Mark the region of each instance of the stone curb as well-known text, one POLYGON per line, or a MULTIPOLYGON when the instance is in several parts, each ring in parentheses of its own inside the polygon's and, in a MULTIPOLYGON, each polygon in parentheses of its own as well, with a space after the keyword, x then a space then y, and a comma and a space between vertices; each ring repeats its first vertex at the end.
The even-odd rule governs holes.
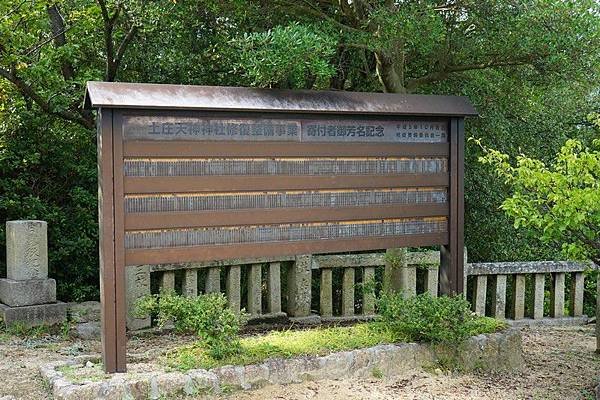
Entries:
MULTIPOLYGON (((44 380, 48 381, 55 400, 121 399, 154 399, 182 395, 220 394, 223 390, 248 390, 270 385, 295 383, 311 380, 354 378, 368 378, 375 375, 392 376, 410 373, 416 369, 435 365, 439 358, 450 350, 427 344, 404 343, 389 345, 380 345, 369 348, 340 352, 318 357, 302 357, 287 359, 271 359, 259 364, 243 366, 224 366, 207 371, 202 369, 179 372, 121 373, 112 375, 110 379, 94 382, 88 381, 81 384, 70 382, 58 368, 68 366, 81 366, 93 357, 81 357, 65 362, 56 362, 42 366, 39 370, 44 380)), ((502 332, 472 337, 459 349, 458 357, 462 371, 483 370, 517 370, 523 367, 521 335, 518 329, 508 329, 502 332)))

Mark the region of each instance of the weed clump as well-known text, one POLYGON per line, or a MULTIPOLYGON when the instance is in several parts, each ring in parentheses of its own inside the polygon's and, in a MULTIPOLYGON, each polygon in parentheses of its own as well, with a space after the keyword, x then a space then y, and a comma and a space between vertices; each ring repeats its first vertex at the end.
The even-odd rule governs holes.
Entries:
POLYGON ((153 314, 157 316, 159 326, 164 326, 168 321, 172 321, 176 331, 196 334, 200 340, 199 344, 206 348, 211 357, 218 360, 239 353, 240 349, 239 332, 241 327, 246 321, 246 317, 243 313, 239 315, 229 309, 227 300, 223 294, 218 293, 200 295, 196 297, 181 297, 172 292, 163 292, 159 295, 147 296, 139 300, 136 306, 136 314, 141 315, 153 314))
POLYGON ((378 300, 378 308, 381 321, 399 336, 411 341, 438 343, 450 343, 457 344, 476 334, 495 331, 504 326, 501 322, 495 319, 478 316, 471 312, 469 302, 460 296, 448 297, 449 296, 433 297, 428 293, 406 298, 400 293, 384 293, 378 300))

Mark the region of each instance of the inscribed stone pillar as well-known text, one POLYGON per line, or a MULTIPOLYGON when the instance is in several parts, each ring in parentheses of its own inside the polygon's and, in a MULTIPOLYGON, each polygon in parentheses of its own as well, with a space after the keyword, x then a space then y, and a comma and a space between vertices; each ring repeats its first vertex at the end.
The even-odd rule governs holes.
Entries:
POLYGON ((184 269, 184 276, 182 288, 182 295, 186 297, 196 297, 198 293, 198 274, 196 269, 184 269))
POLYGON ((533 319, 542 319, 544 314, 544 305, 545 283, 545 274, 542 273, 534 275, 534 287, 533 310, 533 319))
POLYGON ((579 317, 583 315, 584 289, 584 272, 575 272, 572 276, 571 284, 570 297, 570 315, 574 317, 579 317))
POLYGON ((375 277, 375 268, 371 267, 365 267, 363 271, 363 282, 366 286, 366 288, 363 288, 363 315, 373 315, 375 312, 375 295, 374 291, 370 286, 370 282, 374 281, 375 277), (370 290, 365 290, 368 288, 370 290))
POLYGON ((127 315, 127 328, 130 330, 137 330, 147 328, 151 326, 150 315, 140 316, 135 314, 136 307, 136 303, 143 297, 151 294, 150 281, 150 265, 141 265, 139 266, 126 266, 126 285, 127 315))
POLYGON ((241 273, 239 265, 233 265, 228 268, 227 276, 226 281, 226 292, 229 305, 230 308, 234 313, 239 314, 241 305, 241 298, 240 281, 241 273))
POLYGON ((22 220, 18 221, 6 221, 6 246, 7 278, 13 280, 46 279, 48 275, 47 227, 46 221, 28 220, 22 220))
POLYGON ((385 256, 385 263, 383 287, 384 291, 388 292, 395 292, 402 289, 402 270, 407 267, 407 250, 404 248, 396 248, 394 249, 387 249, 385 256))
POLYGON ((354 296, 355 272, 354 268, 343 268, 342 294, 342 316, 354 316, 354 296))
POLYGON ((565 273, 562 272, 552 273, 552 288, 550 314, 552 318, 560 318, 564 317, 564 306, 565 284, 565 273))
POLYGON ((20 221, 6 221, 6 228, 7 279, 0 279, 0 319, 8 326, 19 323, 27 327, 60 323, 66 319, 66 303, 56 302, 56 281, 48 278, 47 225, 46 221, 22 220, 20 221))
POLYGON ((332 308, 332 268, 322 268, 321 271, 320 296, 320 313, 322 317, 328 317, 332 316, 333 309, 332 308))
POLYGON ((288 315, 292 317, 305 317, 310 315, 311 293, 311 280, 312 274, 311 270, 312 264, 312 255, 301 255, 296 257, 295 261, 291 267, 288 276, 288 315))
POLYGON ((481 316, 485 316, 486 297, 487 289, 487 275, 479 275, 475 277, 474 286, 474 293, 473 298, 474 308, 474 312, 481 316))
POLYGON ((213 268, 208 268, 207 273, 205 285, 205 293, 220 293, 221 289, 220 288, 220 267, 211 267, 213 268))
POLYGON ((525 275, 521 274, 515 274, 514 277, 514 287, 513 310, 513 314, 512 316, 514 320, 519 320, 524 318, 525 302, 525 275))
POLYGON ((495 276, 493 283, 492 311, 492 316, 498 319, 505 319, 506 309, 506 297, 507 279, 507 275, 500 274, 495 276))
POLYGON ((401 288, 403 295, 407 298, 416 296, 416 266, 412 265, 406 265, 399 270, 400 274, 400 282, 401 288))
POLYGON ((174 271, 164 271, 161 276, 159 282, 160 291, 165 293, 170 292, 174 292, 175 290, 175 275, 174 271))
POLYGON ((269 264, 268 277, 268 290, 267 295, 268 309, 270 313, 281 313, 281 292, 280 269, 280 262, 274 262, 269 264))
POLYGON ((259 316, 262 312, 262 304, 261 281, 261 264, 252 264, 249 270, 248 281, 247 299, 248 313, 254 317, 259 316))

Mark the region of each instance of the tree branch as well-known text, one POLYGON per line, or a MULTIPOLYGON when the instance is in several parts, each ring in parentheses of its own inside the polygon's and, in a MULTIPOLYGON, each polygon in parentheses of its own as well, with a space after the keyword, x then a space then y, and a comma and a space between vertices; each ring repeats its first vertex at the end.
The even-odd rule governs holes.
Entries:
POLYGON ((104 80, 107 81, 114 81, 125 52, 128 46, 137 32, 138 28, 137 25, 133 24, 126 34, 115 52, 115 45, 113 35, 118 18, 121 14, 123 7, 123 3, 118 3, 117 7, 111 17, 106 4, 106 0, 97 0, 100 7, 104 26, 104 36, 106 55, 106 64, 104 80))
POLYGON ((277 0, 276 3, 278 3, 282 6, 288 8, 293 8, 299 11, 314 17, 316 17, 327 20, 335 25, 339 28, 348 32, 362 33, 364 32, 351 26, 345 24, 341 22, 330 16, 321 10, 314 7, 305 1, 302 2, 306 5, 301 5, 296 1, 277 0))
POLYGON ((117 52, 114 61, 115 75, 119 68, 121 62, 123 58, 125 52, 128 46, 137 32, 138 27, 134 24, 129 30, 117 49, 117 52))
POLYGON ((22 0, 21 2, 17 4, 3 16, 6 18, 17 12, 27 1, 28 0, 22 0))
MULTIPOLYGON (((69 29, 65 27, 64 21, 57 4, 55 4, 47 7, 47 11, 49 16, 51 29, 53 34, 53 38, 55 47, 58 48, 66 45, 66 37, 65 32, 69 29)), ((73 79, 75 74, 72 64, 64 59, 61 65, 61 70, 64 80, 68 81, 73 79)))
POLYGON ((340 46, 345 47, 355 48, 359 49, 366 50, 373 52, 374 50, 373 48, 367 45, 359 43, 351 43, 347 42, 345 43, 340 43, 340 46))
POLYGON ((443 80, 447 78, 451 73, 462 72, 472 70, 477 70, 500 67, 524 65, 530 63, 531 60, 529 56, 528 58, 512 60, 506 60, 500 61, 494 60, 486 62, 461 65, 449 65, 440 70, 430 73, 415 79, 409 80, 406 86, 408 92, 412 92, 419 86, 443 80))
POLYGON ((100 7, 104 28, 104 37, 106 56, 106 63, 104 81, 110 81, 114 80, 114 76, 116 73, 114 69, 114 47, 113 40, 114 20, 109 14, 106 4, 105 0, 97 0, 100 7))
POLYGON ((25 56, 28 56, 35 52, 48 43, 54 40, 61 35, 64 35, 67 31, 71 29, 71 27, 69 27, 46 39, 38 43, 32 47, 28 49, 23 53, 21 53, 25 56))
POLYGON ((89 129, 94 128, 94 121, 90 118, 86 118, 80 113, 73 113, 62 110, 54 110, 51 106, 48 101, 41 97, 34 89, 31 85, 27 84, 24 80, 19 77, 12 71, 0 68, 0 76, 13 83, 21 95, 32 100, 36 104, 45 112, 48 114, 57 116, 69 121, 77 123, 89 129))

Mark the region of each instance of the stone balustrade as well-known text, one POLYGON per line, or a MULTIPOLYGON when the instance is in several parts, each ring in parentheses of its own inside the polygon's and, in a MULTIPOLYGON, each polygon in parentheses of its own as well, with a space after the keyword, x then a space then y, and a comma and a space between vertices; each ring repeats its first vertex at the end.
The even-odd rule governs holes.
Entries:
POLYGON ((436 297, 438 292, 438 272, 440 256, 439 251, 409 252, 404 249, 391 249, 386 252, 338 255, 305 255, 271 258, 240 259, 214 262, 158 265, 147 265, 126 267, 128 311, 127 326, 131 331, 151 327, 150 317, 136 318, 134 312, 136 300, 146 295, 163 290, 172 290, 184 296, 196 296, 200 293, 223 292, 227 297, 231 308, 238 313, 243 306, 252 319, 269 319, 286 316, 299 322, 313 322, 372 318, 375 313, 375 296, 373 291, 360 289, 370 282, 379 280, 386 290, 401 290, 407 297, 416 294, 418 285, 436 297), (334 290, 334 270, 341 270, 341 292, 334 290), (417 270, 423 270, 423 284, 417 285, 417 270), (380 267, 384 272, 376 280, 376 271, 380 267), (319 303, 318 310, 311 310, 311 303, 319 303), (285 295, 286 307, 283 311, 282 300, 285 295), (180 278, 180 282, 176 282, 176 273, 180 278), (247 290, 242 290, 243 281, 247 290), (199 287, 199 282, 203 282, 203 287, 199 287), (333 306, 341 303, 340 307, 333 306))
MULTIPOLYGON (((200 293, 216 293, 223 292, 227 297, 230 307, 236 312, 240 312, 242 304, 242 292, 247 293, 245 309, 252 319, 263 318, 272 318, 287 315, 282 312, 281 299, 281 263, 294 263, 298 257, 291 257, 240 259, 202 263, 150 265, 127 267, 127 293, 128 313, 127 325, 130 330, 135 330, 150 327, 150 317, 138 318, 134 317, 135 303, 139 298, 152 293, 151 286, 151 275, 158 277, 158 291, 171 290, 188 297, 196 296, 200 293), (247 291, 242 291, 242 270, 247 273, 246 279, 247 291), (181 271, 182 280, 180 285, 176 286, 176 271, 181 271), (204 274, 203 287, 199 288, 199 274, 204 274), (263 305, 263 286, 267 291, 266 304, 263 305), (263 285, 263 268, 266 272, 267 278, 263 285)), ((289 314, 294 315, 293 311, 289 314)))
POLYGON ((486 315, 501 319, 510 319, 518 323, 528 323, 545 320, 549 323, 565 322, 565 288, 566 276, 570 274, 570 282, 568 308, 568 314, 573 323, 588 319, 583 314, 584 290, 584 270, 597 267, 591 263, 564 261, 540 261, 532 262, 471 263, 465 265, 465 279, 472 279, 471 301, 474 311, 481 315, 486 315), (544 314, 544 305, 546 293, 546 279, 550 280, 549 288, 550 302, 549 313, 544 314), (528 286, 531 291, 531 304, 526 304, 526 292, 528 286), (509 297, 507 289, 510 284, 512 289, 509 297), (491 296, 490 302, 486 296, 491 296))
MULTIPOLYGON (((389 249, 385 252, 327 255, 305 255, 269 258, 240 259, 203 263, 174 264, 127 267, 128 329, 133 330, 150 327, 150 318, 133 318, 133 310, 136 300, 145 295, 163 290, 174 290, 183 296, 196 296, 200 293, 223 292, 227 297, 231 308, 238 313, 243 307, 254 321, 285 317, 301 322, 336 321, 370 319, 375 315, 375 294, 369 287, 380 286, 385 291, 401 291, 406 297, 425 292, 438 296, 440 251, 411 252, 404 249, 389 249)), ((587 263, 552 261, 541 262, 465 263, 465 286, 474 311, 480 314, 522 323, 542 322, 551 323, 581 323, 587 320, 583 313, 584 271, 594 265, 587 263), (550 311, 544 315, 545 284, 550 277, 550 311), (565 293, 569 295, 569 317, 565 316, 565 293), (532 304, 526 306, 526 290, 531 290, 532 304), (565 291, 566 274, 572 275, 569 280, 571 287, 565 291)))
POLYGON ((339 255, 318 255, 312 257, 312 271, 320 271, 319 312, 322 320, 350 319, 355 318, 371 318, 375 313, 375 294, 369 287, 377 283, 376 274, 376 268, 384 267, 382 282, 385 290, 399 290, 407 296, 414 296, 417 292, 417 270, 421 268, 424 272, 424 290, 429 292, 436 297, 438 293, 438 272, 440 260, 439 251, 409 252, 405 249, 390 249, 383 253, 374 253, 339 255), (337 299, 333 290, 333 273, 334 269, 342 269, 341 277, 341 305, 339 314, 334 316, 333 305, 337 299), (363 289, 358 291, 360 299, 355 298, 357 284, 363 289), (356 309, 360 310, 360 315, 355 315, 356 309))

